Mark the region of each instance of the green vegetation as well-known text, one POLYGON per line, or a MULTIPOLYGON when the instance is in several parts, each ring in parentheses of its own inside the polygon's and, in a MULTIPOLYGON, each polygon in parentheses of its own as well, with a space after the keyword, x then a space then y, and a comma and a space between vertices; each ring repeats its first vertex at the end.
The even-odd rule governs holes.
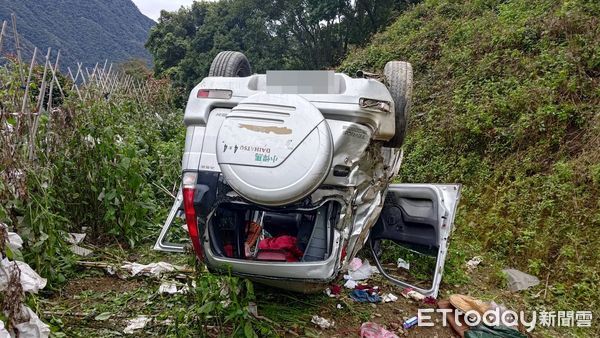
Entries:
MULTIPOLYGON (((34 117, 20 113, 25 92, 20 80, 17 65, 10 61, 0 69, 0 80, 3 85, 0 94, 3 103, 0 112, 0 143, 0 220, 22 236, 25 242, 23 252, 24 260, 43 276, 50 279, 51 285, 62 282, 71 270, 72 258, 64 240, 66 232, 81 232, 84 226, 91 235, 91 240, 96 243, 121 242, 133 246, 145 239, 152 238, 163 220, 172 201, 167 192, 172 191, 179 175, 180 152, 183 146, 184 129, 181 125, 181 112, 173 107, 173 96, 168 82, 149 79, 142 84, 148 92, 147 97, 138 97, 139 93, 114 90, 109 94, 94 88, 82 88, 82 101, 64 77, 60 77, 64 90, 64 98, 58 93, 61 103, 50 112, 44 111, 39 117, 39 127, 35 129, 34 117)), ((33 71, 26 111, 35 110, 44 67, 37 66, 33 71)))
POLYGON ((154 57, 156 75, 169 75, 183 96, 206 75, 213 59, 219 51, 234 50, 243 52, 250 60, 254 72, 263 72, 268 69, 321 69, 334 66, 343 58, 350 46, 363 44, 372 35, 415 0, 408 0, 310 1, 293 0, 287 1, 227 0, 215 2, 197 2, 174 13, 162 12, 158 24, 152 29, 146 46, 154 57))
POLYGON ((17 16, 18 32, 22 35, 21 42, 24 57, 30 60, 34 46, 42 49, 45 56, 45 48, 52 47, 54 57, 57 50, 61 50, 61 64, 64 71, 68 65, 75 72, 77 61, 93 68, 96 62, 103 63, 107 59, 111 62, 119 62, 134 58, 142 58, 148 63, 151 55, 143 48, 149 31, 155 22, 142 14, 131 0, 66 0, 56 1, 21 0, 17 1, 0 1, 0 22, 5 19, 9 23, 3 45, 3 50, 15 50, 12 29, 10 22, 12 12, 17 16))
MULTIPOLYGON (((410 128, 400 180, 404 182, 459 182, 463 184, 463 193, 447 273, 461 268, 465 261, 476 255, 484 255, 489 265, 497 267, 514 267, 538 276, 542 282, 540 286, 524 294, 529 304, 557 309, 596 310, 600 304, 600 148, 600 27, 599 23, 600 5, 594 1, 513 0, 509 1, 461 1, 427 0, 406 12, 383 33, 376 35, 369 46, 352 52, 339 68, 351 74, 360 69, 381 70, 387 61, 397 59, 412 62, 415 73, 415 91, 410 128)), ((452 283, 463 277, 453 276, 452 283)))

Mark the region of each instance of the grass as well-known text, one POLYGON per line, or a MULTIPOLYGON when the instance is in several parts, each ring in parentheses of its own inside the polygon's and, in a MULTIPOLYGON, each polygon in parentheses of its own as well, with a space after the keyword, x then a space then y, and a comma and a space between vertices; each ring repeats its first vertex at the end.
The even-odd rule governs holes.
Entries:
MULTIPOLYGON (((542 282, 539 286, 518 294, 504 295, 502 300, 509 301, 511 297, 523 298, 525 307, 596 311, 600 303, 600 176, 600 117, 598 110, 600 103, 600 7, 597 2, 580 0, 572 1, 521 0, 501 1, 425 1, 405 13, 385 31, 377 35, 369 46, 352 52, 339 68, 351 74, 359 69, 380 71, 387 61, 397 59, 412 62, 415 73, 414 100, 400 182, 460 182, 464 186, 444 278, 445 287, 477 282, 463 272, 465 261, 479 254, 491 270, 490 288, 502 289, 504 281, 499 271, 506 267, 512 267, 537 276, 542 282)), ((592 331, 562 330, 560 334, 593 336, 592 331)))

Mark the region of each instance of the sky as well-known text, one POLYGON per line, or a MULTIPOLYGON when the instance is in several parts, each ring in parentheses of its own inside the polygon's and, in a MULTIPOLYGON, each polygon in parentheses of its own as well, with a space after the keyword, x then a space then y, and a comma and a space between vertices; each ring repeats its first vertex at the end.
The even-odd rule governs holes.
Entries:
POLYGON ((188 6, 192 4, 195 0, 132 0, 144 15, 145 15, 156 21, 157 21, 160 15, 160 10, 174 11, 178 10, 182 5, 188 6))

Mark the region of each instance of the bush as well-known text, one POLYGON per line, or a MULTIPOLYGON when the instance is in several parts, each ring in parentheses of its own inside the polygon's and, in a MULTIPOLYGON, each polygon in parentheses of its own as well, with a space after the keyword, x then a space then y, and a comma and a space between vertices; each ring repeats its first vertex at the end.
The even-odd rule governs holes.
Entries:
POLYGON ((600 158, 600 120, 597 109, 600 103, 600 63, 599 4, 591 1, 512 0, 508 1, 425 1, 404 14, 384 32, 376 36, 370 46, 356 51, 343 62, 340 69, 352 74, 359 69, 381 70, 387 61, 397 59, 411 62, 415 71, 415 88, 413 109, 405 149, 405 157, 399 180, 406 182, 462 182, 463 190, 453 247, 466 248, 468 257, 485 253, 502 266, 512 266, 536 275, 542 280, 548 280, 550 293, 543 302, 558 308, 595 308, 600 302, 598 287, 600 283, 600 213, 598 169, 600 158))

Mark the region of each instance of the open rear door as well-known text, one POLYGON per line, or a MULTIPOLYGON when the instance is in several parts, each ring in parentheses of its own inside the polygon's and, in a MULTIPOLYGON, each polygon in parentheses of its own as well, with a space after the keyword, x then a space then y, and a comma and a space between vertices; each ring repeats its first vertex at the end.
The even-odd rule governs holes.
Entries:
POLYGON ((437 297, 448 247, 448 241, 453 229, 453 223, 460 194, 460 184, 439 185, 433 184, 392 184, 389 188, 380 218, 370 232, 369 242, 373 256, 379 269, 383 275, 395 284, 405 287, 410 287, 427 296, 437 297))

